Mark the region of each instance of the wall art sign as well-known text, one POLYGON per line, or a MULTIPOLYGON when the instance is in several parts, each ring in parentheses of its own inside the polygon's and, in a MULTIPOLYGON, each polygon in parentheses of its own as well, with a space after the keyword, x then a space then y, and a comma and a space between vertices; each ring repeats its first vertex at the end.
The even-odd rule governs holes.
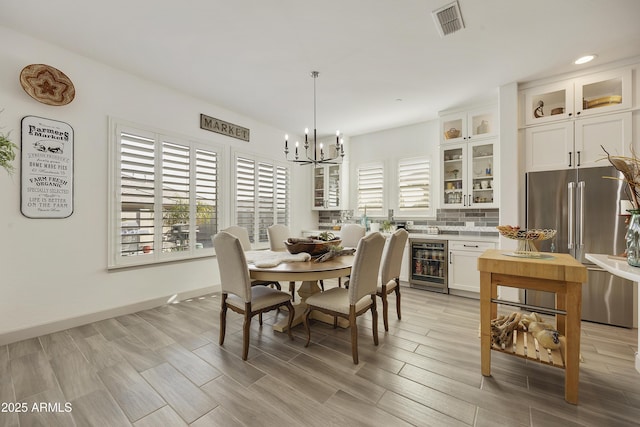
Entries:
POLYGON ((246 128, 211 117, 201 113, 200 118, 200 128, 206 130, 221 134, 249 142, 250 138, 250 130, 246 128))
POLYGON ((35 116, 26 116, 22 120, 21 135, 21 211, 24 216, 31 218, 67 218, 73 213, 73 171, 74 137, 73 128, 67 123, 35 116))

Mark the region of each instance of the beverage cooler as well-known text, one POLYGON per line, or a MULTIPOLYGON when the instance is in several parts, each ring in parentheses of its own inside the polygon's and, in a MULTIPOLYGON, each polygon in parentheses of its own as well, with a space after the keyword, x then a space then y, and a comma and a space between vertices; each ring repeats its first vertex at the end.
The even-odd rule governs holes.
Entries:
POLYGON ((410 267, 409 283, 411 287, 415 288, 448 293, 447 276, 447 240, 410 239, 409 263, 410 267))

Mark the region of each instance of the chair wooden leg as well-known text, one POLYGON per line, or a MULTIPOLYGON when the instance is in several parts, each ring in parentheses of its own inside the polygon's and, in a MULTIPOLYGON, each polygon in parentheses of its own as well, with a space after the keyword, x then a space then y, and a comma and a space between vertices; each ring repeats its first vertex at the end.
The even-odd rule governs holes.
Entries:
POLYGON ((287 330, 290 339, 293 340, 292 329, 293 320, 295 312, 295 310, 291 302, 287 302, 286 306, 287 306, 289 312, 287 330))
POLYGON ((349 320, 351 333, 352 355, 353 360, 354 364, 359 364, 358 353, 358 340, 357 336, 358 334, 356 318, 355 311, 355 306, 352 305, 350 308, 349 320))
POLYGON ((245 310, 244 316, 243 331, 243 352, 242 359, 246 361, 248 357, 249 344, 250 334, 250 329, 251 315, 250 311, 245 310))
POLYGON ((260 312, 259 315, 259 325, 262 326, 263 324, 262 312, 260 312))
POLYGON ((375 294, 371 296, 372 300, 371 312, 372 314, 372 324, 373 334, 374 344, 377 346, 379 342, 378 339, 378 317, 376 303, 376 296, 375 294))
POLYGON ((341 287, 341 277, 338 277, 338 287, 341 287))
POLYGON ((226 301, 225 303, 226 296, 223 296, 223 300, 221 309, 220 314, 220 328, 219 341, 219 345, 223 345, 225 337, 226 329, 226 316, 227 310, 226 301))
POLYGON ((325 288, 324 290, 324 285, 323 280, 319 280, 319 283, 322 291, 324 292, 325 288))
POLYGON ((389 332, 388 319, 388 301, 387 297, 386 286, 383 286, 381 296, 383 313, 383 322, 385 331, 389 332))
POLYGON ((292 297, 292 302, 295 302, 295 283, 294 281, 290 281, 289 284, 289 292, 291 293, 292 297))
POLYGON ((310 342, 310 333, 309 320, 309 316, 311 311, 311 307, 307 307, 304 313, 303 318, 304 324, 307 334, 307 341, 304 347, 308 347, 310 342))
POLYGON ((400 321, 401 317, 401 307, 400 300, 401 302, 400 288, 399 281, 400 280, 396 279, 396 286, 395 290, 396 298, 396 305, 397 317, 400 321))

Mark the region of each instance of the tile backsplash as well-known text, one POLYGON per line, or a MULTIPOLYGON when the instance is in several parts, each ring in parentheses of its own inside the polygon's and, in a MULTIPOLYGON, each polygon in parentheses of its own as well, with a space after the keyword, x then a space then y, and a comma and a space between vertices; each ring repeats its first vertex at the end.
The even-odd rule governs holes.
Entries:
MULTIPOLYGON (((429 226, 434 226, 440 228, 440 234, 471 235, 484 235, 488 236, 499 235, 495 228, 499 223, 499 209, 438 209, 436 215, 436 219, 425 219, 419 218, 413 219, 413 227, 406 227, 410 230, 422 230, 429 226), (473 221, 473 225, 467 225, 473 221)), ((334 220, 339 224, 344 214, 340 211, 318 211, 319 228, 330 228, 334 220)), ((404 222, 411 221, 411 218, 404 218, 396 222, 404 222)), ((371 221, 381 221, 387 218, 377 218, 373 217, 371 221)), ((356 217, 349 222, 356 222, 360 219, 356 217)))

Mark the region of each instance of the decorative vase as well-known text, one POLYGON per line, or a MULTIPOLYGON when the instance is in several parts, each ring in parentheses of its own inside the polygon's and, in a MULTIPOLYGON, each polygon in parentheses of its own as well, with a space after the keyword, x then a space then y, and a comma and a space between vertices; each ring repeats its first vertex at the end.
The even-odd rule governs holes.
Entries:
POLYGON ((640 209, 629 210, 631 216, 625 238, 626 239, 627 257, 628 264, 636 267, 640 267, 640 209))

